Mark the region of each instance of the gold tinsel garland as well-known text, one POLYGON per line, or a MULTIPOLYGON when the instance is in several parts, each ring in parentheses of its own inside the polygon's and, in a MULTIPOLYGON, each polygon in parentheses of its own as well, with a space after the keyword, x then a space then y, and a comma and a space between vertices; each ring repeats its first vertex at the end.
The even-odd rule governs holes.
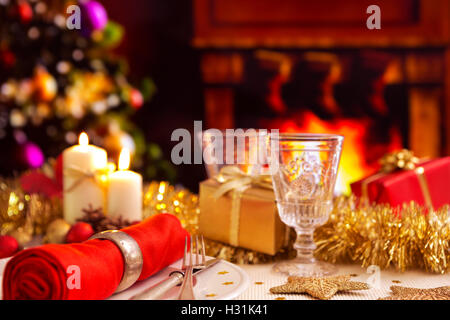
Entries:
POLYGON ((54 220, 62 217, 62 206, 61 199, 57 198, 52 199, 36 194, 31 195, 24 192, 20 185, 19 179, 0 179, 0 235, 8 234, 14 236, 18 241, 22 245, 29 241, 33 235, 41 235, 45 232, 49 223, 54 220))
POLYGON ((400 209, 385 205, 368 205, 353 196, 347 197, 342 196, 335 199, 334 208, 327 223, 316 230, 315 235, 315 240, 317 247, 315 254, 317 258, 334 263, 339 262, 357 262, 363 266, 376 265, 383 269, 393 267, 401 272, 413 268, 420 268, 430 272, 439 273, 448 272, 450 259, 450 206, 445 206, 437 211, 428 212, 426 208, 413 203, 405 204, 400 209))

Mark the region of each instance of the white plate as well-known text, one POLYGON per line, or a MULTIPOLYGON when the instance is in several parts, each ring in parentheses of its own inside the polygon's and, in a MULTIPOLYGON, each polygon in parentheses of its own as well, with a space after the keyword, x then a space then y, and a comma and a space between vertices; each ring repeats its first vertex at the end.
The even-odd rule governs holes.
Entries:
MULTIPOLYGON (((246 272, 236 265, 226 261, 220 261, 219 263, 204 271, 197 276, 197 282, 193 289, 197 300, 228 300, 236 298, 248 288, 249 284, 249 277, 246 272)), ((136 284, 124 291, 111 296, 108 300, 126 300, 138 293, 166 279, 172 271, 181 267, 181 259, 149 278, 136 284)), ((162 298, 166 300, 176 299, 181 288, 178 286, 168 291, 162 298)), ((208 260, 213 258, 207 257, 208 260)))

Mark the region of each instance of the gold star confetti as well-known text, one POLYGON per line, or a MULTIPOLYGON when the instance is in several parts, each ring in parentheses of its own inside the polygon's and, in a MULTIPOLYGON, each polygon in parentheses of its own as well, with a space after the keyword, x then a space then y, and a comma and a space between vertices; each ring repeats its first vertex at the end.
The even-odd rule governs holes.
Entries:
POLYGON ((228 281, 230 282, 225 282, 221 284, 225 285, 230 285, 234 283, 235 282, 228 281))
POLYGON ((270 292, 275 294, 284 293, 306 293, 314 297, 325 300, 330 298, 339 291, 360 290, 365 290, 370 288, 366 283, 350 281, 350 275, 341 275, 339 276, 318 278, 314 277, 289 277, 287 283, 283 285, 271 288, 270 292))
POLYGON ((286 298, 284 297, 279 297, 275 298, 275 300, 286 300, 286 298))
POLYGON ((211 294, 207 294, 204 296, 209 297, 213 297, 218 296, 216 294, 212 293, 211 294))
POLYGON ((256 285, 262 285, 264 283, 262 282, 255 282, 256 285))
POLYGON ((397 286, 391 286, 390 288, 392 292, 390 296, 383 298, 378 299, 381 300, 450 300, 450 286, 447 286, 429 289, 425 289, 413 288, 397 286))
POLYGON ((223 275, 229 273, 228 271, 222 271, 218 272, 219 275, 223 275))

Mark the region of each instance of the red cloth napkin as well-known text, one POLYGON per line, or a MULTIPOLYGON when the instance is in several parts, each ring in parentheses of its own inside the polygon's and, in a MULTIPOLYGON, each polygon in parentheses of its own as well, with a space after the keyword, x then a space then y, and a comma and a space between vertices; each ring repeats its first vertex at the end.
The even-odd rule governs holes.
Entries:
MULTIPOLYGON (((73 300, 90 299, 105 299, 114 293, 122 278, 124 263, 121 252, 112 241, 95 239, 75 244, 50 244, 24 250, 18 254, 7 263, 4 274, 3 285, 3 299, 69 299, 73 300), (70 266, 78 266, 80 273, 79 288, 67 285, 73 278, 75 268, 70 266)), ((159 214, 122 230, 135 239, 141 248, 144 260, 143 269, 139 280, 145 279, 179 259, 183 256, 185 237, 189 235, 175 216, 170 214, 159 214)))

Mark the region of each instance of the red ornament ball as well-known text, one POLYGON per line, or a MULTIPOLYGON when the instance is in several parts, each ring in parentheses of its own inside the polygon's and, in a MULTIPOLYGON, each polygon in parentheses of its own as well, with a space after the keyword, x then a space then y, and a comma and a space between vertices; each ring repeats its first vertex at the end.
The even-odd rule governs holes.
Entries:
POLYGON ((4 236, 0 236, 0 259, 6 258, 11 256, 15 254, 19 249, 19 244, 17 240, 13 237, 9 235, 2 235, 4 236))
POLYGON ((29 3, 27 2, 21 2, 20 4, 19 2, 17 9, 20 19, 22 23, 29 23, 32 19, 33 15, 33 11, 29 3))
POLYGON ((4 51, 0 51, 0 62, 7 68, 9 68, 15 65, 16 61, 16 57, 15 56, 11 51, 7 50, 2 50, 4 51))
POLYGON ((142 94, 139 90, 135 89, 131 89, 130 94, 130 102, 131 106, 135 109, 137 109, 141 108, 144 102, 144 99, 142 94))
POLYGON ((90 238, 94 233, 94 231, 91 225, 85 222, 77 222, 77 223, 73 225, 66 236, 66 242, 69 243, 75 243, 82 242, 90 238))

